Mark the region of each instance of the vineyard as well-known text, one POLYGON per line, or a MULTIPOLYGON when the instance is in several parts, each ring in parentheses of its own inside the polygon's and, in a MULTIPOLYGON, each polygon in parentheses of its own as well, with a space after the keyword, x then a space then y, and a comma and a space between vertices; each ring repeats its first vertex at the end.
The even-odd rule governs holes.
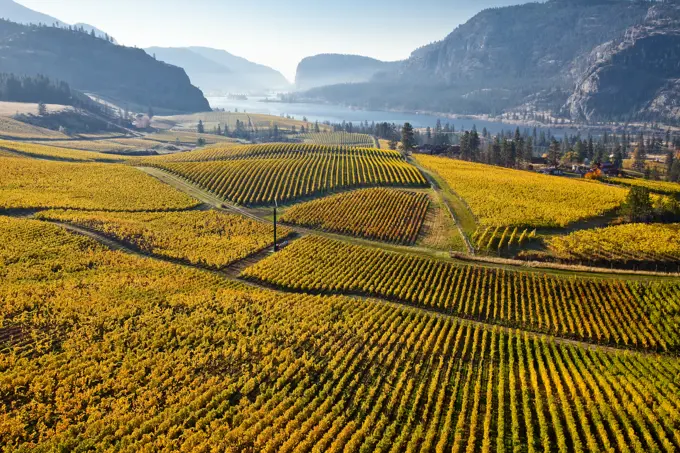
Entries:
POLYGON ((307 237, 297 241, 278 254, 260 262, 244 271, 243 277, 282 288, 318 293, 362 294, 384 298, 475 320, 600 343, 643 349, 676 351, 680 346, 678 315, 680 311, 680 285, 673 283, 646 284, 632 281, 564 278, 538 273, 508 271, 501 269, 457 265, 453 263, 382 251, 318 237, 307 237))
MULTIPOLYGON (((106 236, 127 244, 142 252, 182 261, 197 265, 220 269, 273 245, 273 226, 232 214, 223 214, 212 211, 195 211, 164 213, 116 213, 73 211, 48 211, 40 213, 37 217, 41 219, 64 222, 99 232, 106 236)), ((292 232, 284 227, 279 229, 279 238, 285 238, 292 232)))
POLYGON ((605 214, 619 207, 625 198, 627 190, 587 181, 553 177, 540 174, 433 156, 418 155, 416 159, 422 166, 437 173, 454 192, 464 200, 483 227, 501 227, 540 228, 565 227, 576 222, 605 214))
POLYGON ((598 229, 578 231, 565 236, 551 238, 548 243, 548 247, 551 253, 559 259, 567 262, 608 263, 628 264, 633 263, 647 263, 670 264, 680 263, 680 224, 628 224, 598 229))
POLYGON ((425 179, 418 170, 393 153, 378 150, 345 148, 328 148, 312 145, 305 149, 280 144, 240 148, 198 151, 200 159, 208 159, 204 153, 210 152, 219 153, 220 157, 208 162, 167 162, 157 159, 146 159, 145 165, 154 166, 179 176, 213 193, 220 198, 242 205, 266 205, 275 202, 288 202, 312 196, 327 194, 337 190, 376 186, 420 187, 426 184, 425 179))
POLYGON ((499 227, 481 227, 472 235, 471 239, 478 251, 485 251, 489 252, 494 251, 501 252, 504 248, 508 249, 514 246, 521 247, 530 241, 536 239, 537 235, 535 228, 533 230, 526 228, 522 229, 518 227, 507 227, 503 228, 499 227))
POLYGON ((405 244, 413 244, 417 238, 428 210, 429 198, 426 194, 393 189, 376 188, 361 190, 340 194, 294 206, 284 214, 281 220, 286 223, 325 230, 333 232, 383 241, 405 244))
POLYGON ((345 298, 272 293, 233 286, 211 274, 108 251, 89 240, 37 222, 0 218, 0 261, 7 264, 0 294, 3 305, 2 326, 35 340, 12 346, 0 357, 0 389, 7 404, 0 430, 2 450, 106 449, 189 451, 216 450, 293 451, 525 451, 674 451, 680 448, 680 392, 676 380, 680 365, 677 359, 635 354, 607 353, 549 341, 528 335, 478 327, 422 312, 345 298), (70 290, 54 292, 55 285, 70 290))
POLYGON ((168 143, 174 144, 178 142, 181 144, 196 145, 199 139, 203 139, 207 145, 227 143, 236 143, 236 140, 229 137, 215 135, 206 133, 200 134, 196 132, 184 131, 172 131, 161 131, 146 135, 145 138, 153 142, 168 143))
POLYGON ((132 167, 116 164, 65 163, 21 158, 0 157, 0 210, 11 209, 33 209, 54 208, 123 211, 177 210, 190 208, 198 204, 194 199, 163 184, 132 167))
POLYGON ((125 160, 126 156, 117 156, 95 152, 64 148, 54 146, 23 142, 16 142, 0 140, 0 149, 6 149, 14 153, 29 157, 44 159, 77 162, 120 162, 125 160))
MULTIPOLYGON (((57 148, 69 148, 73 150, 80 150, 98 152, 121 153, 129 152, 133 151, 146 150, 159 146, 158 142, 135 138, 119 138, 115 139, 87 140, 69 140, 53 142, 36 142, 36 143, 57 148)), ((107 157, 111 159, 112 155, 107 157)))
POLYGON ((659 194, 676 196, 680 196, 680 184, 672 182, 647 180, 643 179, 608 178, 608 181, 624 186, 631 187, 637 186, 640 187, 644 187, 655 193, 659 194))
POLYGON ((152 163, 225 161, 248 159, 264 159, 297 158, 313 154, 341 156, 370 157, 384 161, 402 160, 401 155, 395 151, 366 148, 356 148, 344 146, 330 146, 306 144, 282 143, 275 144, 241 145, 225 144, 217 145, 193 151, 143 159, 141 163, 152 163))
POLYGON ((342 132, 330 132, 328 133, 313 133, 299 134, 297 137, 307 143, 320 145, 341 146, 355 146, 368 148, 372 148, 376 146, 375 139, 371 136, 366 134, 342 132))

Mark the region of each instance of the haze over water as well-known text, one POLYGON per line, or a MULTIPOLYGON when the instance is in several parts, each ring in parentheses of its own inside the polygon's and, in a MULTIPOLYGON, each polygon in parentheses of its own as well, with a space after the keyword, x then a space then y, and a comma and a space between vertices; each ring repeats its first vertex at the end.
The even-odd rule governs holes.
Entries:
MULTIPOLYGON (((285 115, 300 120, 305 116, 310 123, 317 121, 321 123, 328 121, 332 123, 352 122, 356 124, 366 121, 371 122, 385 122, 399 124, 408 122, 417 128, 434 127, 439 119, 444 124, 449 123, 459 130, 471 130, 474 125, 480 132, 484 128, 493 134, 516 129, 517 125, 508 123, 465 118, 451 118, 422 114, 384 111, 361 110, 338 105, 326 104, 298 103, 272 102, 261 102, 266 98, 256 97, 251 97, 247 100, 236 100, 225 97, 208 97, 211 107, 224 109, 230 112, 237 108, 239 112, 266 114, 278 116, 285 115)), ((554 136, 559 137, 566 133, 572 135, 578 133, 578 129, 570 128, 546 128, 537 127, 538 131, 551 132, 554 136)), ((533 129, 533 126, 520 125, 520 130, 528 128, 533 129)))

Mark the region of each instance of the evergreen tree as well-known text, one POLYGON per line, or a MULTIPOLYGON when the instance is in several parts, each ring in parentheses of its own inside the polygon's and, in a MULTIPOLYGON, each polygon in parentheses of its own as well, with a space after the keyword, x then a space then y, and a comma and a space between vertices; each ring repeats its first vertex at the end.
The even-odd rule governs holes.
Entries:
POLYGON ((614 161, 612 162, 615 167, 619 170, 623 169, 624 159, 623 151, 621 145, 618 145, 615 150, 614 153, 614 161))
POLYGON ((202 121, 203 120, 199 120, 199 122, 197 128, 197 132, 200 133, 204 133, 205 131, 204 125, 202 121))
POLYGON ((416 143, 415 136, 413 128, 411 124, 407 122, 402 127, 401 147, 404 154, 407 154, 415 149, 416 143))
POLYGON ((533 155, 533 144, 534 142, 532 137, 528 137, 524 150, 523 160, 529 164, 532 162, 534 156, 533 155))
POLYGON ((548 164, 553 167, 558 167, 561 157, 561 150, 560 143, 553 138, 551 144, 549 148, 548 157, 548 164))
POLYGON ((675 159, 675 157, 674 153, 670 150, 666 153, 665 163, 665 167, 667 179, 668 179, 671 173, 675 159))

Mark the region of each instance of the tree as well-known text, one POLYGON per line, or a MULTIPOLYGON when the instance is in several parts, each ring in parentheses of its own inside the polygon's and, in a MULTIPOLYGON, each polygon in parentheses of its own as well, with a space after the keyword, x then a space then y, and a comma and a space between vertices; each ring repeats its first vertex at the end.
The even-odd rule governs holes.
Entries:
POLYGON ((314 131, 315 133, 319 133, 320 131, 320 129, 318 121, 315 122, 314 131))
POLYGON ((200 133, 204 133, 205 131, 204 125, 202 121, 203 120, 199 120, 199 122, 197 128, 197 132, 200 133))
POLYGON ((667 180, 670 180, 670 176, 676 159, 674 154, 673 151, 669 150, 666 155, 665 163, 667 180))
POLYGON ((561 157, 561 149, 560 144, 557 140, 553 138, 551 144, 549 148, 548 157, 548 164, 554 167, 557 167, 560 161, 561 157))
POLYGON ((669 176, 669 181, 674 182, 680 182, 680 159, 675 159, 675 160, 671 168, 671 170, 669 176))
POLYGON ((206 141, 205 139, 201 137, 202 138, 198 138, 197 142, 197 146, 200 147, 204 146, 206 145, 206 141))
POLYGON ((401 143, 402 141, 401 147, 404 154, 407 154, 415 149, 416 143, 415 136, 413 128, 411 124, 407 122, 403 125, 402 132, 402 138, 401 143))
POLYGON ((393 138, 394 139, 390 139, 388 143, 388 146, 390 150, 397 150, 398 144, 398 142, 393 138))
POLYGON ((624 158, 623 150, 621 146, 622 145, 618 145, 615 150, 614 153, 614 159, 613 164, 616 168, 620 170, 623 168, 624 158))
POLYGON ((43 102, 39 102, 38 105, 38 114, 39 116, 43 116, 47 115, 47 106, 43 102))
POLYGON ((534 156, 533 155, 533 145, 534 141, 532 137, 528 137, 524 150, 523 160, 529 164, 531 164, 532 161, 534 156))
POLYGON ((149 118, 149 120, 152 120, 155 115, 155 113, 152 107, 150 105, 148 108, 148 112, 147 114, 149 118))
POLYGON ((640 140, 634 151, 633 156, 633 163, 632 168, 637 171, 641 172, 644 171, 647 159, 645 147, 643 140, 640 140))
POLYGON ((630 223, 648 222, 651 218, 653 213, 653 207, 649 188, 635 186, 631 188, 622 207, 622 213, 630 223))

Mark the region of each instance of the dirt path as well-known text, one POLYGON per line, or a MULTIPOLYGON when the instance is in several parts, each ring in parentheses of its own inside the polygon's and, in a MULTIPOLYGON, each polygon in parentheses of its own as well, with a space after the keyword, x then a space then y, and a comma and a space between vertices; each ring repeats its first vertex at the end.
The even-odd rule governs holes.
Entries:
POLYGON ((413 159, 409 159, 409 162, 421 171, 421 172, 426 178, 430 184, 432 189, 442 201, 443 205, 445 206, 454 222, 458 231, 464 242, 469 255, 475 255, 475 250, 468 237, 462 227, 461 219, 457 216, 455 212, 451 207, 446 197, 444 192, 430 172, 423 168, 413 159))
MULTIPOLYGON (((527 263, 510 260, 502 262, 493 262, 489 260, 478 260, 471 253, 469 259, 457 258, 443 251, 417 246, 405 246, 369 240, 295 226, 287 225, 285 226, 294 231, 300 236, 315 235, 348 243, 398 253, 403 253, 465 265, 474 265, 479 267, 498 268, 515 271, 549 274, 574 277, 616 279, 648 279, 653 278, 659 280, 677 279, 677 275, 640 273, 625 270, 613 272, 608 269, 587 269, 565 265, 553 266, 549 263, 527 263)), ((253 210, 228 203, 199 187, 179 177, 160 169, 148 167, 135 167, 167 184, 223 212, 234 212, 257 221, 268 223, 273 223, 259 210, 253 210)), ((445 204, 464 238, 467 239, 449 206, 443 190, 434 181, 433 185, 445 204)), ((472 247, 468 240, 467 247, 472 247)))
MULTIPOLYGON (((51 222, 71 232, 88 237, 115 251, 119 251, 150 259, 158 260, 214 273, 232 281, 251 287, 281 293, 306 293, 302 291, 297 291, 282 289, 257 281, 240 279, 241 272, 245 269, 270 256, 273 252, 271 247, 258 252, 219 271, 156 255, 143 253, 129 246, 91 230, 60 222, 51 222)), ((495 329, 509 334, 526 333, 534 338, 547 339, 558 344, 566 344, 613 353, 620 353, 624 352, 636 354, 667 356, 656 352, 635 350, 593 343, 513 328, 501 325, 483 322, 447 314, 425 307, 417 307, 406 304, 355 294, 345 294, 338 292, 334 294, 360 300, 383 304, 397 308, 417 312, 426 312, 431 315, 449 319, 455 319, 457 323, 488 329, 495 329)), ((292 237, 289 241, 296 238, 292 237)))

